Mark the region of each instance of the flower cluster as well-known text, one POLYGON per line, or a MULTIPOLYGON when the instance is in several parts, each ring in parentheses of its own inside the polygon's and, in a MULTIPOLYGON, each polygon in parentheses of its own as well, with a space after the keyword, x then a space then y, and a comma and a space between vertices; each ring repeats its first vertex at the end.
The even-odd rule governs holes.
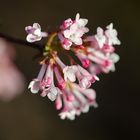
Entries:
POLYGON ((75 19, 73 20, 70 18, 64 21, 57 32, 49 34, 41 31, 41 27, 38 23, 34 23, 33 26, 29 26, 24 29, 28 32, 27 41, 31 42, 38 41, 43 37, 48 37, 47 42, 44 48, 44 59, 40 63, 42 66, 40 71, 37 77, 30 82, 29 87, 32 93, 36 93, 40 92, 40 95, 43 97, 47 96, 51 101, 55 101, 55 106, 57 110, 61 110, 59 114, 61 119, 66 119, 74 120, 76 115, 77 117, 82 113, 88 112, 90 106, 97 107, 96 98, 96 92, 90 87, 95 81, 99 81, 98 75, 101 73, 108 73, 115 70, 115 63, 119 60, 119 56, 115 53, 115 49, 113 45, 120 45, 120 41, 117 37, 117 31, 113 28, 113 24, 108 25, 105 30, 99 27, 97 29, 97 33, 94 35, 85 35, 89 30, 86 26, 89 20, 80 18, 80 14, 77 14, 75 19))

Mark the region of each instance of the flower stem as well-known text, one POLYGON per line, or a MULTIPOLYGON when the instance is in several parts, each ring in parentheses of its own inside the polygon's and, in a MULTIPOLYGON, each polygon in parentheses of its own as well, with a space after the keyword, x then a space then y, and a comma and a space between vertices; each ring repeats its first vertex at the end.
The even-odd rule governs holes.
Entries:
POLYGON ((52 48, 51 49, 52 45, 52 44, 54 40, 54 39, 57 35, 56 31, 55 33, 52 33, 49 37, 47 42, 45 46, 45 51, 47 52, 51 50, 52 48))
POLYGON ((16 38, 13 37, 2 33, 0 33, 0 37, 3 38, 8 41, 12 43, 20 44, 26 46, 28 46, 35 49, 40 50, 38 51, 43 52, 44 47, 45 45, 36 44, 34 43, 30 43, 26 41, 16 38))
POLYGON ((48 40, 47 45, 47 46, 51 46, 52 43, 54 39, 57 34, 56 32, 52 34, 48 40))

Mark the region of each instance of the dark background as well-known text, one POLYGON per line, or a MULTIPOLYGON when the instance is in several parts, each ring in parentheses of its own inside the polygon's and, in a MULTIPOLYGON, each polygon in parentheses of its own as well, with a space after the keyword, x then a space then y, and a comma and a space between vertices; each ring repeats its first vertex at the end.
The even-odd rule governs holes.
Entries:
MULTIPOLYGON (((69 17, 74 18, 77 12, 81 13, 81 17, 89 18, 88 28, 89 27, 91 33, 95 33, 98 26, 104 27, 113 21, 115 27, 118 31, 120 39, 122 43, 121 46, 116 46, 117 52, 120 55, 121 59, 116 66, 116 72, 101 76, 99 82, 92 86, 97 92, 97 101, 100 107, 96 109, 91 108, 89 114, 83 114, 74 121, 62 121, 58 116, 53 104, 47 98, 42 98, 38 95, 33 95, 26 88, 24 93, 9 103, 0 102, 0 140, 79 140, 123 140, 128 139, 133 140, 137 139, 140 134, 140 58, 140 15, 140 6, 139 1, 131 0, 126 1, 124 0, 81 0, 37 0, 39 1, 31 0, 14 0, 10 1, 6 0, 4 1, 0 0, 0 31, 8 34, 14 37, 25 39, 26 35, 24 27, 38 21, 44 30, 48 28, 53 29, 61 23, 65 19, 69 17)), ((25 75, 28 84, 32 78, 36 77, 40 67, 37 60, 32 62, 32 58, 37 52, 37 51, 26 46, 19 45, 15 44, 17 52, 17 58, 16 62, 19 68, 25 75)))

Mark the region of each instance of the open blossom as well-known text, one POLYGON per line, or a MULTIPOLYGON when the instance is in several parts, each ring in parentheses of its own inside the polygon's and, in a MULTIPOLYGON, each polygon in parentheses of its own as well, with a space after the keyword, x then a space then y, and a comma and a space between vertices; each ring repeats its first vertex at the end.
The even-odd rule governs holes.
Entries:
POLYGON ((119 39, 117 37, 117 32, 114 28, 113 30, 113 24, 112 23, 106 27, 107 29, 105 32, 105 34, 108 39, 108 44, 111 45, 120 45, 121 43, 119 39))
POLYGON ((75 82, 76 80, 76 73, 78 70, 76 66, 74 65, 72 66, 67 66, 63 69, 64 77, 65 81, 70 80, 68 81, 75 82))
POLYGON ((33 81, 31 81, 28 87, 28 89, 29 87, 32 93, 38 93, 40 89, 40 84, 42 80, 47 67, 47 65, 45 64, 43 64, 39 73, 37 77, 38 78, 33 79, 33 81))
POLYGON ((14 49, 4 40, 0 38, 0 100, 7 101, 11 100, 17 96, 23 91, 24 87, 24 80, 23 76, 16 67, 13 62, 13 57, 15 56, 14 49))
POLYGON ((102 28, 98 27, 97 30, 97 35, 96 33, 95 37, 98 43, 100 48, 102 48, 106 42, 106 38, 104 34, 104 32, 102 28))
POLYGON ((86 39, 86 41, 91 41, 94 47, 96 46, 97 48, 99 45, 99 48, 104 50, 111 51, 113 50, 113 47, 111 46, 116 45, 120 45, 121 43, 117 36, 118 34, 116 30, 117 29, 113 29, 113 23, 112 23, 107 26, 105 31, 100 27, 97 28, 97 33, 93 36, 88 36, 86 39))
MULTIPOLYGON (((82 113, 87 113, 91 106, 97 107, 96 98, 96 93, 92 88, 91 90, 91 85, 97 81, 99 81, 99 74, 103 73, 107 73, 115 71, 115 65, 119 60, 119 56, 115 53, 115 49, 114 45, 120 45, 120 42, 117 36, 117 31, 113 27, 112 23, 106 27, 106 30, 104 30, 100 27, 97 28, 97 33, 94 35, 84 35, 90 30, 86 26, 89 20, 81 18, 79 14, 77 14, 75 20, 69 18, 63 22, 58 31, 49 34, 44 50, 44 58, 41 62, 41 69, 37 77, 30 82, 29 88, 33 94, 39 93, 43 97, 47 96, 50 100, 55 102, 56 109, 60 111, 59 115, 61 119, 65 119, 74 120, 76 116, 78 116, 82 113)), ((29 33, 33 40, 40 40, 43 36, 40 27, 35 28, 33 24, 33 27, 27 27, 30 29, 34 28, 29 33)))
POLYGON ((86 27, 85 27, 88 22, 88 20, 86 19, 80 18, 80 16, 81 15, 77 14, 75 20, 73 21, 70 19, 65 20, 63 24, 60 28, 62 28, 62 32, 61 30, 63 37, 64 38, 60 37, 60 39, 62 43, 63 48, 68 50, 67 48, 71 49, 70 48, 70 46, 74 43, 76 45, 82 45, 83 41, 82 40, 82 36, 90 30, 86 27))
POLYGON ((29 26, 25 27, 25 29, 28 34, 26 38, 27 41, 30 42, 40 41, 42 38, 43 37, 47 37, 47 33, 45 32, 41 32, 41 28, 39 24, 38 23, 34 23, 33 26, 29 26))

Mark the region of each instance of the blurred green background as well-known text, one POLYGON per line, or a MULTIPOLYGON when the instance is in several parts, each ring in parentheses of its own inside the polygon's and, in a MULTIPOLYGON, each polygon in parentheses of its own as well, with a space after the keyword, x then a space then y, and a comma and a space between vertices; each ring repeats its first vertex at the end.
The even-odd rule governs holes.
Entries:
MULTIPOLYGON (((81 16, 89 19, 88 27, 90 28, 90 33, 95 33, 98 26, 104 27, 113 21, 115 27, 118 31, 120 39, 122 43, 121 46, 116 46, 117 52, 121 58, 120 62, 116 66, 116 72, 101 76, 100 81, 93 85, 93 87, 97 92, 97 101, 100 107, 96 109, 91 108, 89 114, 83 114, 74 121, 62 121, 58 116, 53 104, 47 98, 42 98, 38 95, 33 95, 26 88, 24 93, 9 103, 0 102, 0 140, 79 140, 123 140, 128 139, 133 140, 138 138, 140 130, 140 78, 140 34, 140 5, 139 1, 133 0, 85 0, 68 0, 70 1, 62 0, 41 0, 37 1, 33 0, 21 0, 4 1, 0 0, 0 31, 8 34, 14 37, 25 39, 26 35, 24 30, 25 26, 30 25, 35 22, 39 22, 44 30, 48 28, 49 30, 54 29, 65 19, 70 17, 74 18, 78 11, 81 15, 81 16)), ((40 67, 37 60, 33 61, 32 59, 35 54, 37 54, 37 51, 27 46, 23 46, 15 44, 15 47, 17 51, 17 58, 16 63, 18 67, 24 74, 26 78, 27 84, 38 74, 40 67)))

